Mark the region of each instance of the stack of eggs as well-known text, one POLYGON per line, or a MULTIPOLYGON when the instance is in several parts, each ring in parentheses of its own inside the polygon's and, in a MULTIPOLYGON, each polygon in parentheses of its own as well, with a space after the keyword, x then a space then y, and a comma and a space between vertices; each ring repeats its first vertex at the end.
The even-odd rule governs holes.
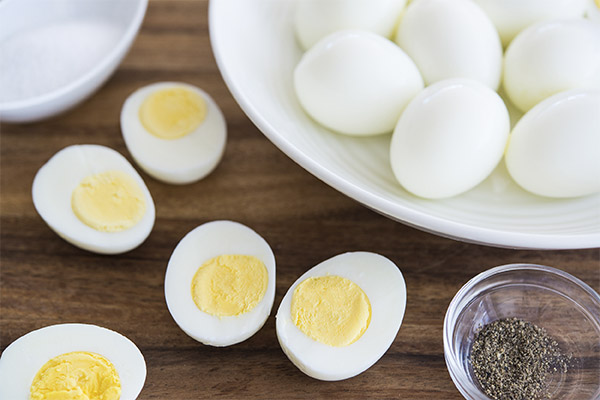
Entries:
POLYGON ((341 134, 363 136, 393 132, 390 149, 391 168, 397 180, 406 190, 420 197, 435 199, 454 196, 473 188, 487 177, 504 157, 509 174, 523 188, 538 195, 554 197, 584 196, 600 191, 600 11, 592 0, 412 0, 407 6, 405 0, 298 1, 294 22, 298 42, 306 51, 294 72, 294 89, 303 108, 318 123, 341 134), (512 130, 507 105, 526 113, 512 130))

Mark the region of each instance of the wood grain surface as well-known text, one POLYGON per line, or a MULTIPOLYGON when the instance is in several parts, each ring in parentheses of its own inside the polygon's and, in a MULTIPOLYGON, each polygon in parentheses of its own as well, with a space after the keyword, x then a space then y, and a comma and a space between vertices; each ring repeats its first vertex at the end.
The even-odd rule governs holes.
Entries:
POLYGON ((207 0, 151 0, 143 27, 129 55, 111 79, 87 101, 65 114, 37 124, 1 125, 1 192, 0 349, 32 330, 53 324, 71 322, 91 323, 119 331, 137 344, 146 358, 148 374, 140 399, 255 398, 358 398, 461 399, 447 371, 443 355, 442 326, 447 306, 460 287, 476 274, 497 265, 518 262, 538 263, 558 267, 584 280, 596 290, 600 290, 600 254, 598 249, 567 251, 529 251, 504 249, 468 244, 425 233, 380 216, 324 184, 290 160, 259 132, 237 105, 222 80, 213 57, 208 37, 207 0), (110 146, 131 159, 120 134, 119 121, 120 108, 128 94, 147 83, 169 80, 185 81, 207 90, 222 108, 228 123, 229 135, 226 153, 218 168, 206 179, 188 186, 170 186, 142 174, 154 198, 157 211, 156 226, 147 240, 137 249, 119 256, 103 256, 83 251, 62 240, 47 227, 35 211, 31 197, 31 183, 38 168, 58 150, 70 144, 92 143, 110 146), (275 333, 274 314, 286 290, 305 270, 338 253, 357 250, 373 251, 389 257, 401 268, 407 283, 408 301, 404 321, 396 340, 379 362, 358 377, 339 382, 323 382, 307 377, 288 360, 280 348, 275 333), (277 260, 277 279, 274 309, 262 330, 243 343, 226 348, 206 347, 183 334, 171 317, 164 302, 163 283, 167 262, 177 242, 198 224, 217 219, 233 219, 254 228, 271 244, 277 260))

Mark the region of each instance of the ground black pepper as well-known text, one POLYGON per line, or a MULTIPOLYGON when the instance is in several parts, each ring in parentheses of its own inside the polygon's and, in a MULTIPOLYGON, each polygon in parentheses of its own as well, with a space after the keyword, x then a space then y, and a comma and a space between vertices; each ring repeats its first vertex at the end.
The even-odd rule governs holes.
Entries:
POLYGON ((531 323, 515 318, 509 318, 495 321, 483 326, 476 335, 471 350, 469 358, 474 374, 486 395, 495 400, 518 400, 548 398, 549 394, 547 388, 547 380, 552 373, 560 372, 565 373, 568 367, 569 358, 561 353, 558 343, 549 336, 545 330, 531 323))

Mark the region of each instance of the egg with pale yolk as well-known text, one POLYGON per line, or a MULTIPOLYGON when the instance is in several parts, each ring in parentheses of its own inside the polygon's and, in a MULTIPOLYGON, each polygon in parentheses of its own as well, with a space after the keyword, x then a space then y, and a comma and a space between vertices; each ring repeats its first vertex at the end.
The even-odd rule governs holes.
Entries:
POLYGON ((149 235, 153 227, 155 219, 155 209, 152 197, 142 178, 126 159, 118 152, 105 146, 95 145, 71 145, 57 152, 36 174, 32 188, 32 197, 35 208, 44 221, 62 238, 76 246, 89 251, 105 254, 116 254, 128 251, 140 245, 149 235))
POLYGON ((178 244, 172 254, 168 264, 165 279, 165 297, 168 308, 174 320, 187 335, 204 344, 221 347, 238 343, 247 339, 256 333, 267 320, 273 304, 275 292, 275 260, 272 250, 265 240, 253 230, 239 223, 231 221, 213 221, 199 226, 187 234, 178 244))
POLYGON ((279 342, 285 354, 301 371, 316 379, 332 381, 350 378, 363 372, 379 360, 393 343, 402 322, 406 305, 406 289, 403 277, 399 269, 392 261, 378 254, 367 252, 352 252, 341 254, 324 261, 306 272, 291 286, 280 304, 276 318, 276 329, 279 342))
POLYGON ((146 376, 146 365, 143 355, 134 343, 123 335, 108 329, 88 324, 60 324, 45 327, 28 333, 14 341, 4 350, 0 359, 0 399, 24 399, 37 400, 60 399, 114 400, 135 400, 143 388, 146 376))
POLYGON ((136 162, 146 173, 159 180, 174 184, 188 184, 204 178, 217 166, 224 152, 227 134, 226 123, 220 108, 206 92, 192 85, 178 82, 159 82, 140 88, 129 96, 122 107, 121 118, 121 129, 126 146, 136 162))

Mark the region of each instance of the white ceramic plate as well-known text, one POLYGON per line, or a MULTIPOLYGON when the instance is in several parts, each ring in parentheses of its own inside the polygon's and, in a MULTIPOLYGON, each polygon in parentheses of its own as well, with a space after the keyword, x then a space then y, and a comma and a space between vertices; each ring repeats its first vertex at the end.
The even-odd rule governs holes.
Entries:
POLYGON ((427 200, 416 197, 405 191, 395 180, 389 162, 389 149, 390 135, 366 138, 349 137, 333 133, 315 123, 302 110, 295 96, 292 83, 292 72, 302 53, 295 40, 291 22, 294 2, 290 0, 211 0, 209 14, 211 42, 221 72, 232 94, 253 123, 281 150, 308 171, 336 189, 369 207, 395 220, 432 233, 464 241, 503 247, 542 249, 590 248, 600 246, 600 195, 571 199, 548 199, 529 194, 520 188, 511 180, 502 164, 481 184, 467 193, 445 200, 427 200))

